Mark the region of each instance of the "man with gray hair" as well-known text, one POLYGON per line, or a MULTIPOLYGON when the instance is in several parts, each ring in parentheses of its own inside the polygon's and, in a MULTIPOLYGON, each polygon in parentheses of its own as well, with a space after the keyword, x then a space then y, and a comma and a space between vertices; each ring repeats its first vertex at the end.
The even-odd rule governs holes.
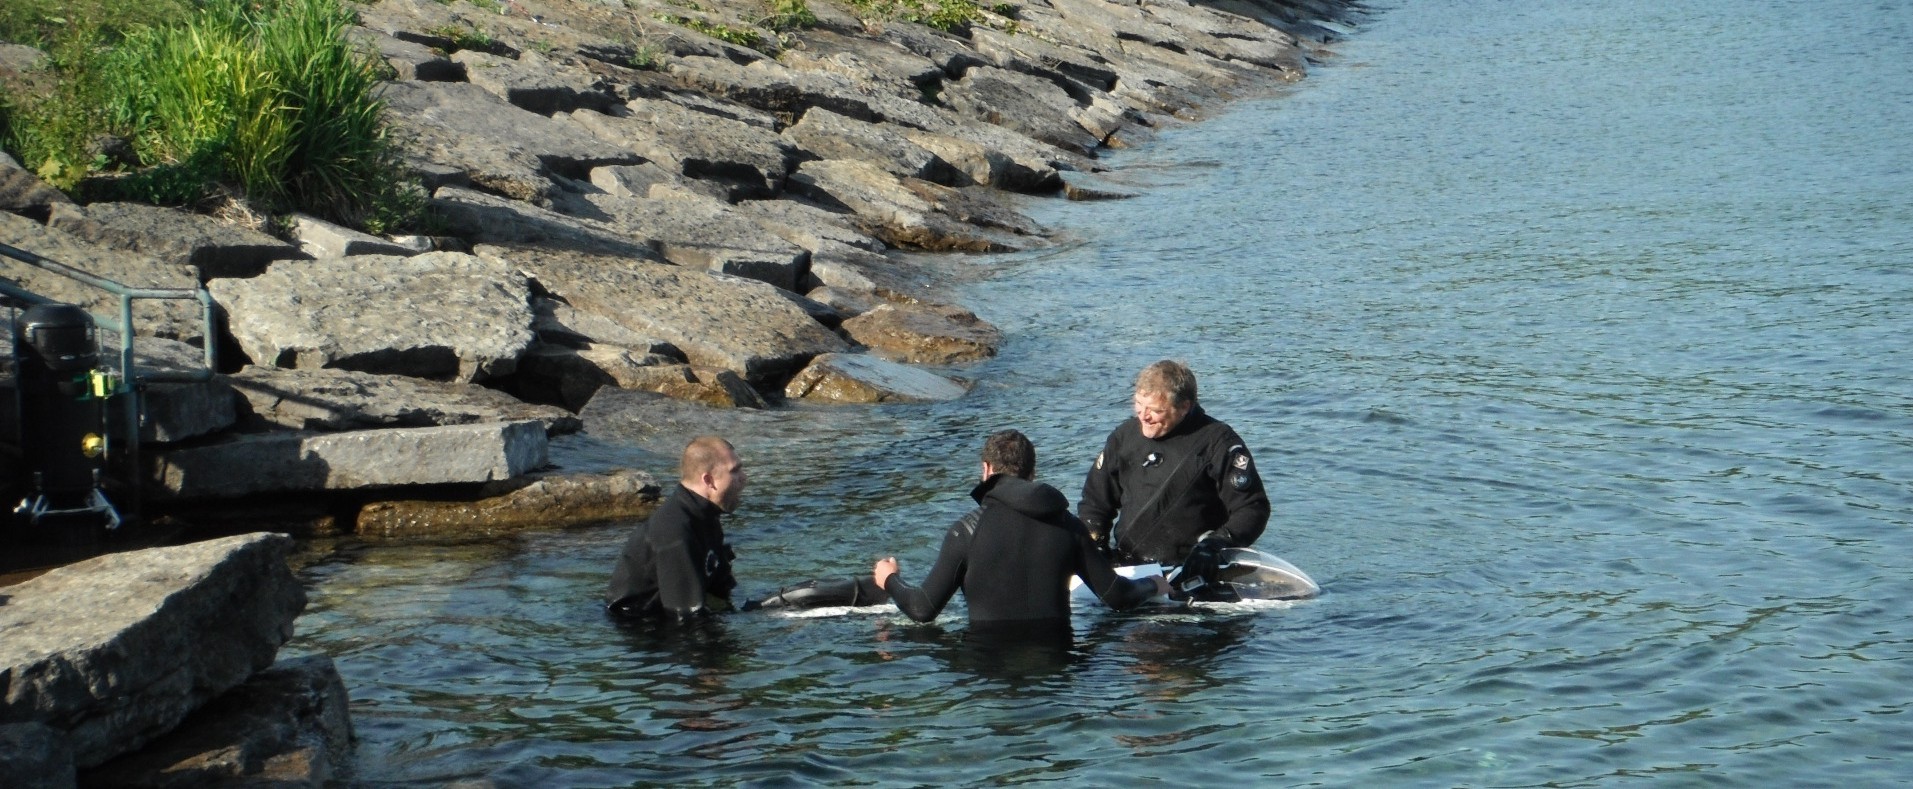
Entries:
POLYGON ((1175 581, 1183 586, 1190 577, 1212 580, 1223 548, 1249 546, 1263 533, 1270 515, 1270 503, 1248 448, 1230 426, 1207 415, 1198 403, 1196 377, 1185 363, 1163 359, 1144 368, 1136 379, 1132 404, 1134 416, 1112 431, 1087 476, 1077 512, 1101 547, 1113 550, 1118 564, 1154 563, 1183 566, 1175 581))

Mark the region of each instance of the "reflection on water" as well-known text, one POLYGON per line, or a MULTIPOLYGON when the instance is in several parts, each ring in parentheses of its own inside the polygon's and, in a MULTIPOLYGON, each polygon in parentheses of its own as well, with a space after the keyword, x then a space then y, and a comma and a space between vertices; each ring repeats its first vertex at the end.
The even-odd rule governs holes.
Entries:
POLYGON ((353 694, 361 779, 373 783, 488 779, 501 785, 1206 781, 1283 785, 1583 785, 1643 778, 1731 785, 1880 785, 1904 779, 1913 729, 1904 688, 1913 656, 1913 389, 1904 326, 1913 325, 1913 144, 1912 15, 1903 4, 1605 0, 1522 3, 1460 0, 1392 7, 1292 94, 1187 128, 1111 160, 1143 196, 1094 206, 1038 200, 1030 210, 1082 240, 1041 252, 965 262, 990 274, 961 296, 1007 333, 1002 354, 969 370, 979 386, 957 402, 718 416, 666 412, 610 397, 553 454, 573 467, 630 464, 666 473, 684 434, 713 428, 734 437, 754 479, 730 532, 745 598, 809 578, 861 572, 881 554, 929 567, 946 524, 964 512, 981 437, 1014 426, 1036 441, 1041 477, 1073 495, 1104 434, 1125 415, 1133 371, 1163 355, 1187 359, 1201 376, 1204 404, 1254 446, 1277 513, 1261 543, 1321 581, 1325 596, 1287 608, 1079 613, 1069 643, 1005 649, 972 641, 958 606, 930 627, 867 608, 816 618, 740 614, 687 633, 619 629, 595 606, 626 524, 541 534, 492 545, 341 550, 306 567, 313 598, 294 647, 333 654, 353 694))

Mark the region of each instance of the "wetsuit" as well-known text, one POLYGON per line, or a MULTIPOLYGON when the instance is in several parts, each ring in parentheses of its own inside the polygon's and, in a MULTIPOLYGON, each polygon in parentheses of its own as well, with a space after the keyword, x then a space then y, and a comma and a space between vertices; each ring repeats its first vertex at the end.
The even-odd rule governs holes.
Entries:
POLYGON ((1129 608, 1153 596, 1156 586, 1149 580, 1124 578, 1116 573, 1105 555, 1095 547, 1082 523, 1069 513, 1067 497, 1051 486, 1000 473, 979 484, 971 493, 981 508, 948 529, 936 563, 921 588, 913 586, 893 574, 884 587, 901 611, 916 621, 930 621, 943 609, 959 587, 964 591, 972 627, 1068 627, 1070 612, 1068 582, 1071 575, 1080 576, 1111 608, 1129 608))
POLYGON ((1181 422, 1159 440, 1143 437, 1137 418, 1130 418, 1111 433, 1085 481, 1077 514, 1105 548, 1113 533, 1116 561, 1121 564, 1148 562, 1178 565, 1204 535, 1233 547, 1248 547, 1263 533, 1270 515, 1270 503, 1249 451, 1234 430, 1194 405, 1181 422))
POLYGON ((730 565, 735 555, 725 541, 719 517, 722 513, 717 505, 680 486, 626 541, 606 591, 607 610, 616 615, 634 618, 668 618, 680 621, 731 608, 729 596, 736 584, 730 565))

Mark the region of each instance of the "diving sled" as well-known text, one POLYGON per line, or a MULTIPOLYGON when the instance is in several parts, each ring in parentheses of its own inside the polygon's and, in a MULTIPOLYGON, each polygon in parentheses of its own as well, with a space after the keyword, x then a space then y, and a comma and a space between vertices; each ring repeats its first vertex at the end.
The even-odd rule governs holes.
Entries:
MULTIPOLYGON (((1301 570, 1280 557, 1247 548, 1230 548, 1222 550, 1214 579, 1180 578, 1176 568, 1150 564, 1116 568, 1125 577, 1145 577, 1163 572, 1170 575, 1172 590, 1168 600, 1178 602, 1239 602, 1255 600, 1296 600, 1316 597, 1321 587, 1301 570)), ((890 596, 867 576, 811 581, 784 588, 762 599, 747 602, 742 610, 774 609, 797 610, 827 607, 856 607, 888 604, 890 596)), ((1095 594, 1081 585, 1081 578, 1071 577, 1071 592, 1074 604, 1095 601, 1095 594)))
MULTIPOLYGON (((1213 578, 1207 580, 1193 576, 1184 578, 1178 567, 1149 564, 1120 567, 1116 571, 1126 577, 1145 577, 1160 573, 1167 576, 1171 589, 1168 600, 1178 602, 1230 603, 1260 600, 1298 600, 1312 598, 1320 594, 1320 586, 1303 571, 1279 557, 1250 548, 1226 548, 1218 556, 1218 568, 1213 578)), ((1096 600, 1094 593, 1083 585, 1079 577, 1071 579, 1072 598, 1079 603, 1096 600)))

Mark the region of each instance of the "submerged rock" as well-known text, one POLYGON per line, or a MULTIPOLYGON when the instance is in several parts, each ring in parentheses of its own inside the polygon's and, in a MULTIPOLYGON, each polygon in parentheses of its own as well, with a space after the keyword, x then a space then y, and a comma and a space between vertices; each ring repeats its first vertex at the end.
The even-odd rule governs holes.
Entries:
POLYGON ((661 498, 661 489, 650 473, 621 469, 598 474, 543 472, 483 486, 474 496, 457 500, 397 500, 369 503, 359 512, 356 532, 361 538, 380 541, 457 540, 489 538, 528 530, 557 528, 590 523, 647 517, 661 498))
POLYGON ((1000 330, 966 310, 950 306, 923 304, 885 304, 844 322, 843 330, 856 341, 871 348, 874 353, 907 363, 939 365, 975 361, 994 356, 1002 339, 1000 330))
POLYGON ((872 356, 853 354, 827 354, 816 359, 786 386, 785 395, 790 398, 837 403, 858 404, 941 401, 959 398, 967 391, 962 384, 923 370, 872 356))

